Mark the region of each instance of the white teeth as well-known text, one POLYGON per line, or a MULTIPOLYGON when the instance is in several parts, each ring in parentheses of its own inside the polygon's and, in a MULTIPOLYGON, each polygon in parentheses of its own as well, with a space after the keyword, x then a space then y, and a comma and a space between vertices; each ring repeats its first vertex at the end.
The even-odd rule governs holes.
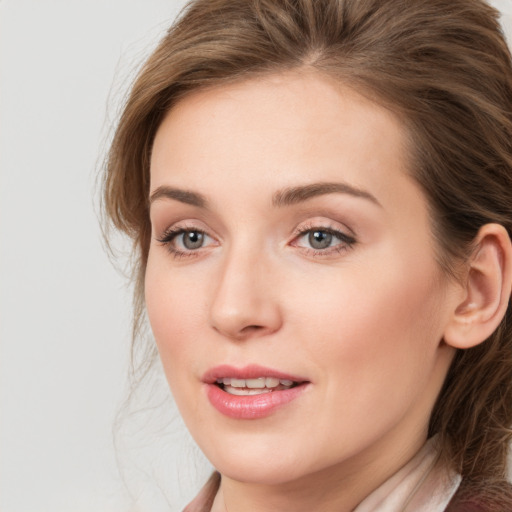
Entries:
POLYGON ((270 377, 267 377, 265 380, 265 386, 268 388, 273 388, 278 386, 280 382, 279 379, 270 377))
MULTIPOLYGON (((257 378, 249 379, 225 378, 220 378, 215 381, 219 384, 223 384, 225 388, 237 389, 239 390, 243 389, 258 390, 271 389, 276 388, 280 385, 284 387, 291 387, 294 383, 294 381, 286 379, 280 379, 273 377, 261 377, 257 378)), ((239 394, 238 392, 233 394, 239 394)))
POLYGON ((228 386, 224 386, 224 391, 230 394, 242 396, 243 395, 256 395, 270 393, 272 390, 265 388, 254 389, 246 388, 240 388, 228 386))
MULTIPOLYGON (((246 379, 246 387, 254 389, 259 388, 257 389, 265 388, 267 379, 263 378, 257 378, 255 379, 246 379)), ((267 387, 271 387, 269 386, 267 385, 267 387)))

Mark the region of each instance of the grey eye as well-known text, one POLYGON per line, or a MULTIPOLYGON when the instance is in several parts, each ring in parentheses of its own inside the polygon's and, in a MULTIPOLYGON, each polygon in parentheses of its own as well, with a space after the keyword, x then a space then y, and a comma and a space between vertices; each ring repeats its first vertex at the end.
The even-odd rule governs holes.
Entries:
POLYGON ((202 247, 204 243, 204 233, 197 231, 187 231, 182 234, 182 243, 184 248, 191 250, 197 249, 202 247))
POLYGON ((333 235, 329 232, 318 230, 314 230, 309 233, 308 237, 308 241, 310 246, 315 249, 325 249, 331 246, 333 235))

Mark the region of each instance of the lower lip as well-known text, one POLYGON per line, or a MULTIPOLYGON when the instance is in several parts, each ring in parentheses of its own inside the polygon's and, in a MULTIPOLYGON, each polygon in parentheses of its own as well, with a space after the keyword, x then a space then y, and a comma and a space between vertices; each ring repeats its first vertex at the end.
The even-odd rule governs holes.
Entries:
POLYGON ((241 396, 228 394, 218 386, 214 384, 206 384, 207 388, 207 395, 210 402, 219 412, 226 416, 236 419, 258 419, 266 417, 273 413, 277 409, 289 403, 299 396, 309 386, 305 383, 289 389, 269 392, 256 395, 241 396))

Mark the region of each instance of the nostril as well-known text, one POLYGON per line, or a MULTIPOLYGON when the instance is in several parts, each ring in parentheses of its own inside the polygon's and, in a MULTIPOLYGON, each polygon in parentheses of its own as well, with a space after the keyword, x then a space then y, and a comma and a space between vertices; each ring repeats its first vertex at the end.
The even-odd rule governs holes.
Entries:
POLYGON ((243 333, 249 333, 262 330, 265 327, 258 325, 250 325, 245 327, 240 331, 243 333))

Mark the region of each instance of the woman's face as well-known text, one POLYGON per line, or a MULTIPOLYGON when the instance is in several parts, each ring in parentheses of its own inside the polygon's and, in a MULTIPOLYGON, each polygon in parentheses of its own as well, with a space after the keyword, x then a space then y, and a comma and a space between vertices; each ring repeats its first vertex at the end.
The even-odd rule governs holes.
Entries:
POLYGON ((151 210, 152 236, 146 275, 147 310, 169 384, 189 430, 213 465, 230 478, 261 483, 282 483, 325 472, 347 476, 363 470, 384 471, 392 460, 408 458, 425 440, 429 415, 454 353, 441 340, 454 303, 453 285, 436 265, 426 200, 407 172, 405 135, 395 115, 351 90, 317 74, 296 71, 194 93, 180 102, 166 117, 156 135, 151 162, 151 210))

